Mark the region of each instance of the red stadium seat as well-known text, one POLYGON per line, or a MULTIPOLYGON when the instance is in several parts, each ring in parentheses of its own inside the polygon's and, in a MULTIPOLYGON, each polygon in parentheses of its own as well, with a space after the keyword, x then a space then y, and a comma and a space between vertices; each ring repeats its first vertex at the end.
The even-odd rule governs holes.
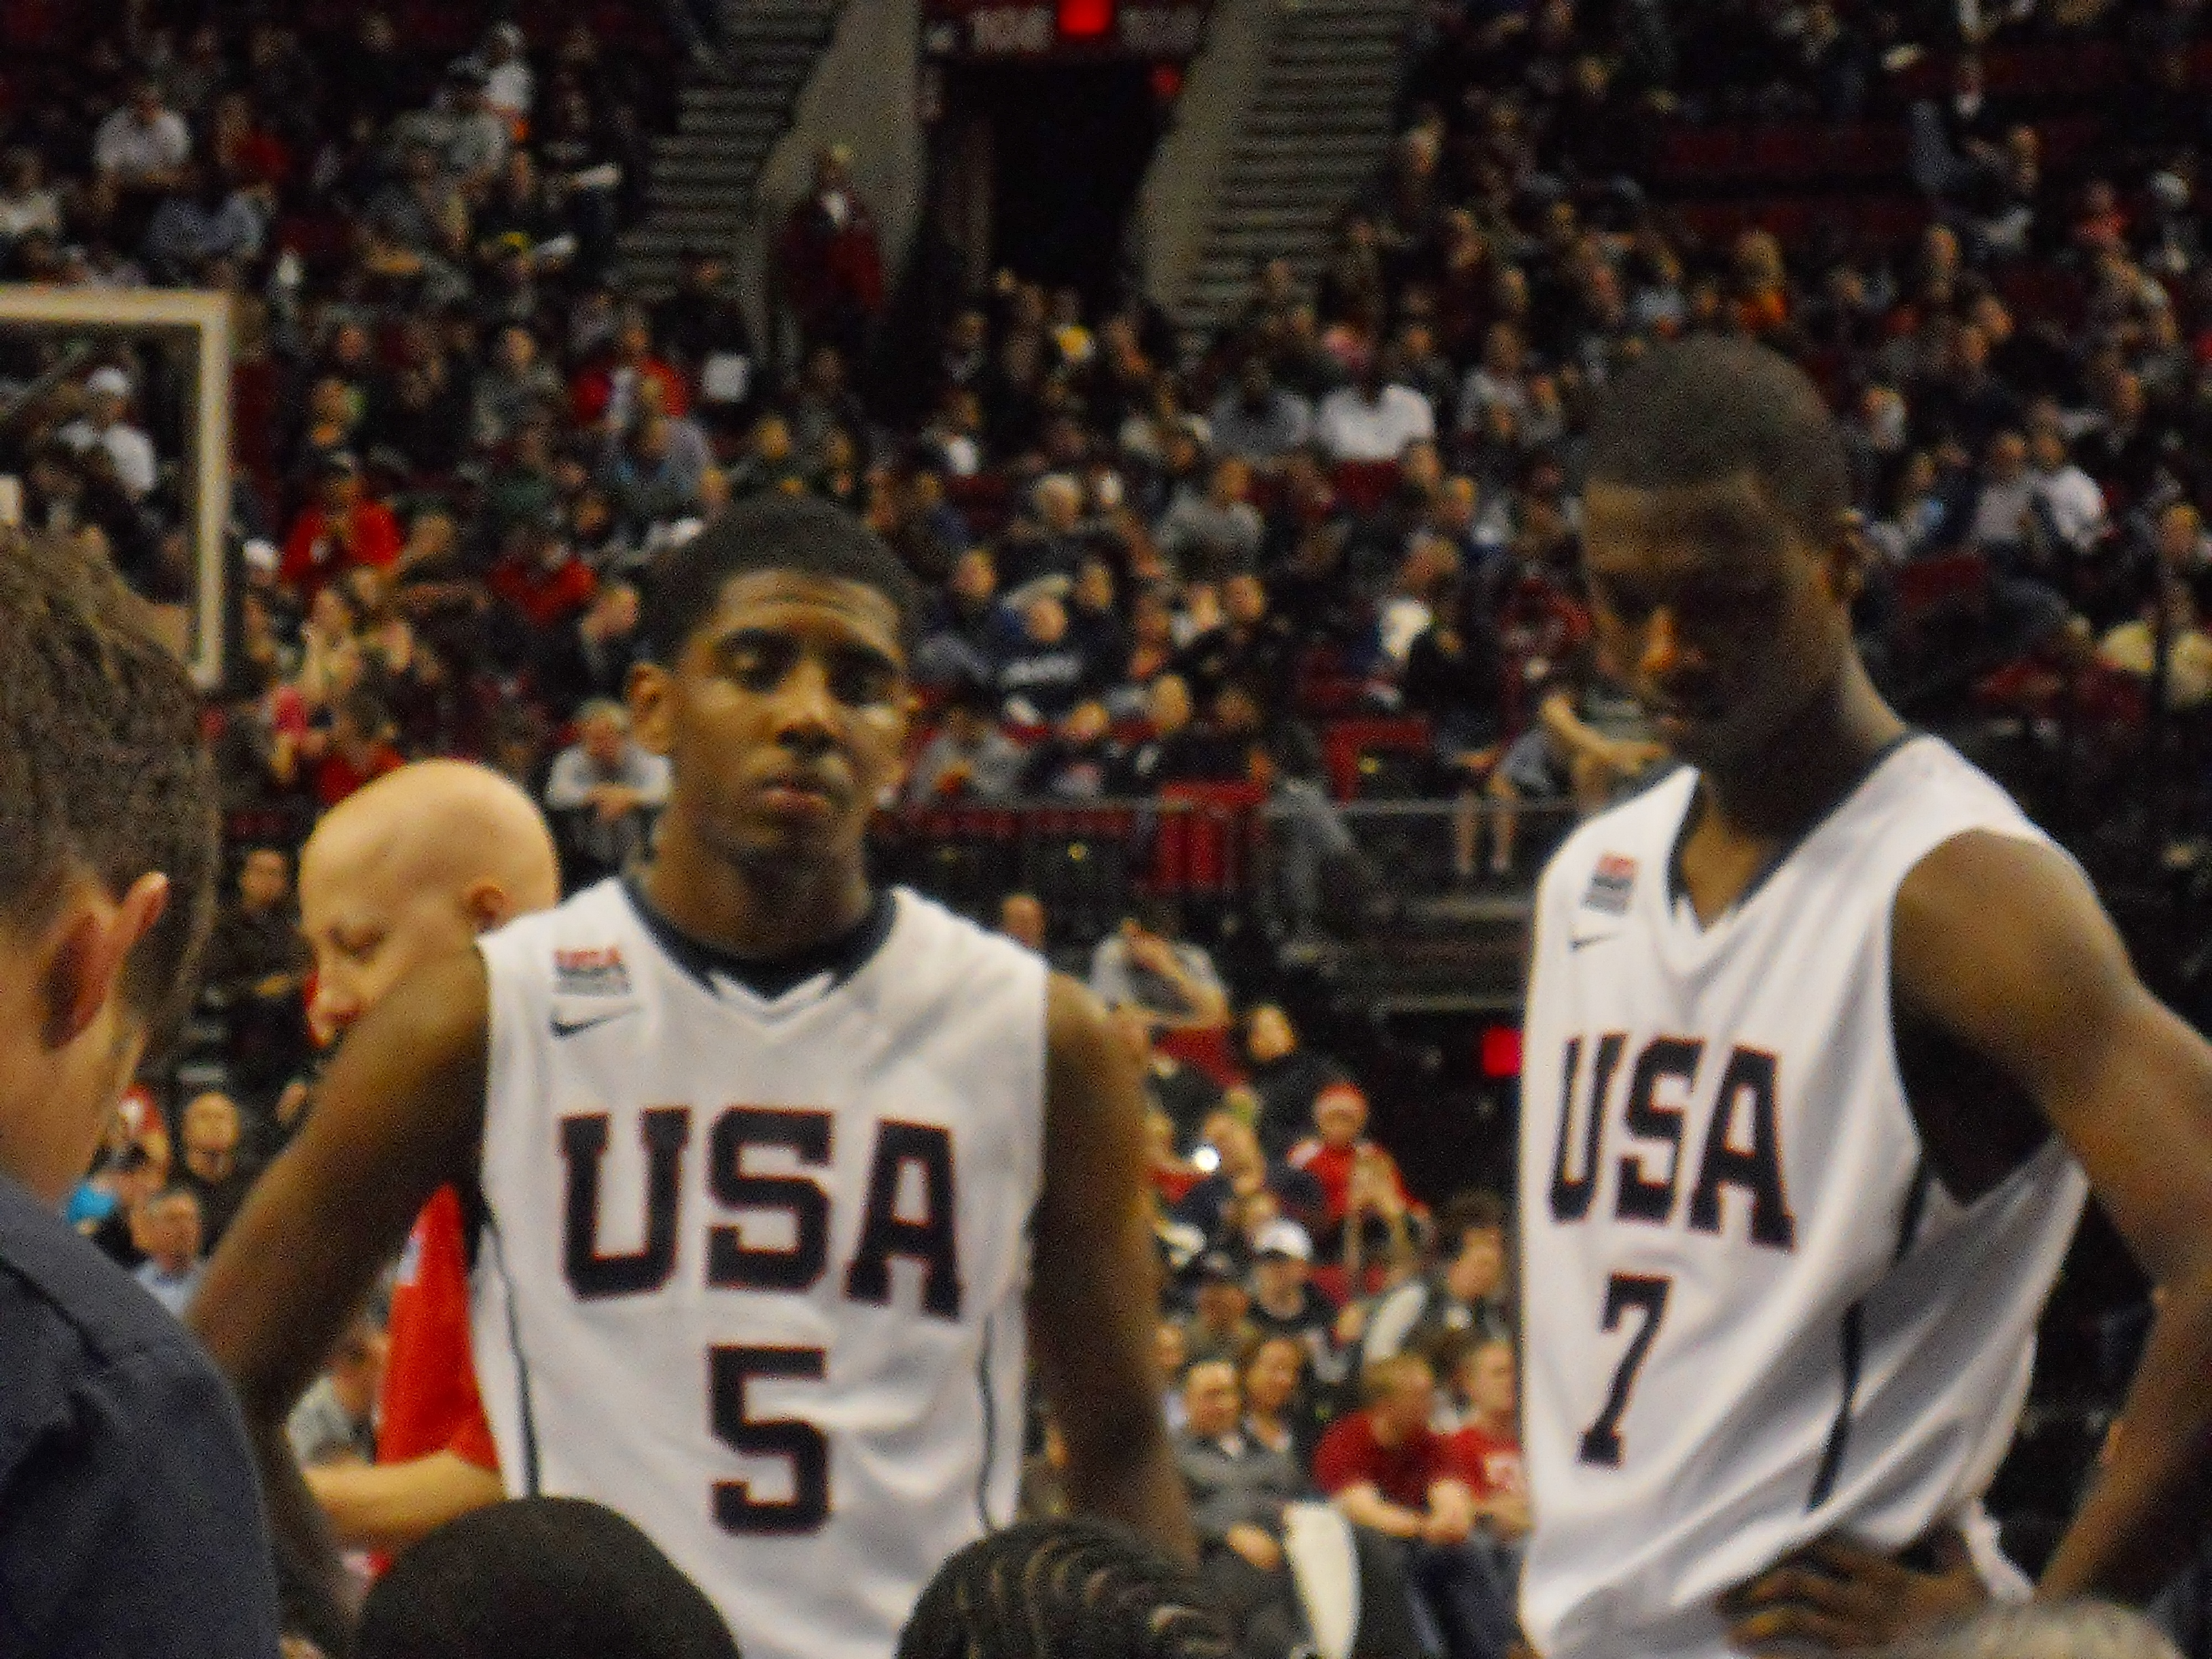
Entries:
POLYGON ((1395 717, 1342 719, 1330 723, 1324 739, 1324 757, 1333 796, 1339 800, 1354 800, 1360 797, 1362 782, 1376 755, 1386 752, 1428 754, 1432 744, 1431 723, 1423 716, 1395 717))
POLYGON ((1237 783, 1170 785, 1163 788, 1154 847, 1152 889, 1161 894, 1225 896, 1238 889, 1252 848, 1256 814, 1267 794, 1263 785, 1237 783))

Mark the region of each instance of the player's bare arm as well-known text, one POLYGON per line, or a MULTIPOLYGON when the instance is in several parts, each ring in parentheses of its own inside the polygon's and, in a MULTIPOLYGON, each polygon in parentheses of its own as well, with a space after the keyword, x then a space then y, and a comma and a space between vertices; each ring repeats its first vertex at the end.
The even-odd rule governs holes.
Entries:
POLYGON ((447 1449, 398 1464, 343 1463, 302 1471, 306 1484, 340 1545, 394 1553, 405 1549, 449 1520, 505 1498, 501 1476, 447 1449))
POLYGON ((1070 1450, 1068 1485, 1076 1508, 1127 1522, 1184 1559, 1196 1555, 1183 1487, 1173 1462, 1162 1411, 1163 1388, 1155 1358, 1158 1272, 1144 1194, 1143 1102, 1134 1060, 1111 1032, 1103 1007, 1085 988, 1055 973, 1048 987, 1045 1171, 1036 1222, 1030 1317, 1032 1342, 1048 1401, 1070 1450))
POLYGON ((2130 1426, 2048 1567, 2041 1593, 2128 1595, 2152 1589, 2166 1577, 2189 1529, 2172 1525, 2212 1428, 2212 1401, 2202 1383, 2212 1364, 2212 1047, 2153 997, 2136 979, 2118 936, 2076 868, 2045 847, 1976 834, 1949 842, 1926 859, 1900 890, 1896 921, 1895 981, 1911 1006, 2002 1069, 2028 1094, 2076 1154, 2097 1196, 2163 1299, 2124 1412, 2130 1426))
POLYGON ((329 1532, 290 1454, 283 1424, 381 1269, 400 1247, 416 1212, 439 1185, 470 1175, 482 1133, 487 996, 483 960, 472 951, 425 969, 366 1017, 341 1048, 299 1137, 259 1182, 210 1263, 190 1322, 236 1391, 261 1465, 280 1569, 292 1599, 317 1598, 320 1605, 294 1610, 316 1632, 343 1603, 343 1583, 329 1532))
MULTIPOLYGON (((2212 1047, 2149 994, 2136 977, 2118 935, 2077 869, 2047 847, 1977 832, 1954 839, 1923 860, 1900 889, 1894 917, 1893 975, 1900 1018, 1929 1024, 2009 1078, 2066 1140, 2142 1267, 2165 1294, 2124 1411, 2130 1425, 2047 1569, 2041 1595, 2145 1593, 2165 1579, 2190 1528, 2177 1525, 2212 1424, 2212 1404, 2200 1383, 2212 1361, 2212 1047)), ((1940 1536, 1934 1571, 1915 1572, 1837 1541, 1808 1564, 1788 1563, 1734 1600, 1739 1639, 1811 1641, 1834 1647, 1867 1646, 1900 1633, 1912 1608, 1929 1617, 1954 1610, 1978 1581, 1948 1534, 1940 1536)), ((1998 1139, 2016 1133, 2002 1123, 1977 1126, 1998 1139)))

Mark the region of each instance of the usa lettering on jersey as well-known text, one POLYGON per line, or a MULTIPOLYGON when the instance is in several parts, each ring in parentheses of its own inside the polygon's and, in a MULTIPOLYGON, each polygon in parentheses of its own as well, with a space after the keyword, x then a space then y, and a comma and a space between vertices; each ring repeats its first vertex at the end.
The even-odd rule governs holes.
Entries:
MULTIPOLYGON (((790 1225, 790 1244, 768 1248, 749 1243, 740 1225, 720 1220, 706 1227, 706 1278, 712 1289, 810 1293, 828 1270, 831 1194, 806 1174, 767 1175, 747 1170, 747 1152, 781 1148, 795 1155, 802 1170, 829 1168, 836 1120, 829 1111, 731 1106, 716 1115, 706 1135, 707 1182, 714 1202, 729 1214, 781 1215, 790 1225)), ((848 1299, 884 1306, 892 1300, 892 1261, 903 1257, 921 1268, 921 1310, 933 1317, 958 1322, 964 1296, 957 1244, 954 1158, 951 1135, 941 1127, 885 1120, 877 1125, 862 1225, 842 1281, 848 1299)), ((634 1250, 608 1255, 601 1249, 601 1170, 611 1136, 611 1118, 605 1113, 575 1114, 560 1121, 561 1152, 566 1166, 562 1266, 570 1289, 582 1300, 649 1294, 664 1288, 673 1273, 683 1224, 684 1164, 694 1148, 693 1110, 683 1106, 646 1109, 637 1121, 646 1172, 642 1243, 634 1250)))
POLYGON ((1757 1048, 1733 1046, 1717 1064, 1707 1064, 1709 1045, 1702 1039, 1662 1035, 1650 1037, 1626 1064, 1626 1033, 1571 1036, 1565 1045, 1559 1125, 1549 1188, 1550 1213, 1557 1223, 1578 1223, 1589 1219, 1606 1162, 1618 1150, 1613 1214, 1620 1220, 1659 1226, 1680 1221, 1692 1231, 1719 1235, 1727 1215, 1726 1194, 1731 1188, 1747 1199, 1747 1237, 1753 1245, 1787 1252, 1796 1249, 1796 1224, 1788 1198, 1778 1109, 1779 1063, 1775 1054, 1757 1048), (1686 1176, 1690 1196, 1685 1212, 1680 1203, 1686 1176))

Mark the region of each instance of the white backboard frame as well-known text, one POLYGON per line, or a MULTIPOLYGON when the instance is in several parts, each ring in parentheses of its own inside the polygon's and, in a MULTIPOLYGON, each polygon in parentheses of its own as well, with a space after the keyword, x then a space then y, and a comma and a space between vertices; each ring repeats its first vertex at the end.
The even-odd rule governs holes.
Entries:
POLYGON ((0 322, 117 329, 188 328, 196 341, 194 431, 190 457, 196 579, 186 659, 196 684, 205 692, 215 692, 222 683, 225 665, 228 521, 231 504, 232 308, 228 295, 215 290, 112 290, 0 284, 0 322))

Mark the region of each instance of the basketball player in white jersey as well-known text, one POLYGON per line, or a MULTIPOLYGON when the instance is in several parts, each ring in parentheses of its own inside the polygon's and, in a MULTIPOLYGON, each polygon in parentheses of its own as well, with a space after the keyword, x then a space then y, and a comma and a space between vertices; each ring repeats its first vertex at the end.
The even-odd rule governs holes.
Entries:
POLYGON ((894 556, 852 520, 817 503, 781 500, 740 507, 666 559, 647 612, 653 657, 630 685, 637 733, 675 768, 653 860, 414 975, 349 1035, 302 1136, 264 1177, 209 1271, 196 1323, 238 1389, 268 1463, 276 1528, 305 1552, 314 1525, 276 1431, 348 1312, 441 1182, 476 1182, 486 1218, 472 1290, 477 1376, 510 1491, 594 1498, 629 1515, 714 1598, 750 1659, 886 1659, 918 1593, 943 1559, 1012 1516, 1030 1353, 1069 1445, 1074 1501, 1189 1554, 1188 1520, 1160 1415, 1139 1083, 1097 1001, 1029 952, 866 875, 865 830, 902 766, 915 588, 894 556))
POLYGON ((2129 1430, 2047 1569, 2044 1593, 2120 1593, 2151 1585, 2187 1529, 2169 1524, 2212 1417, 2212 1049, 2142 989, 2081 872, 1947 744, 1908 730, 1875 691, 1853 648, 1850 610, 1862 578, 1839 434, 1808 380, 1762 348, 1707 339, 1659 349, 1615 386, 1589 443, 1584 539, 1597 645, 1685 768, 1574 834, 1542 878, 1528 1015, 1521 1176, 1528 1458, 1535 1519, 1522 1601, 1526 1633, 1547 1659, 1714 1659, 1735 1648, 1870 1646, 2003 1575, 1978 1503, 2008 1446, 2027 1383, 2036 1320, 2075 1225, 2087 1180, 2166 1297, 2126 1408, 2129 1430))

